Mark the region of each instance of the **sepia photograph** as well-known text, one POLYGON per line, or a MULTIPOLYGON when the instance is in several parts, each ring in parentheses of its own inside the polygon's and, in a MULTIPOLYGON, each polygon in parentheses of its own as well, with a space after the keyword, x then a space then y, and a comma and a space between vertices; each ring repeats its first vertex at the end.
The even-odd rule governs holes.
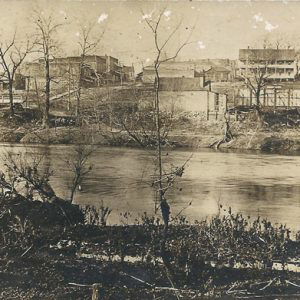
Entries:
POLYGON ((94 300, 265 299, 269 300, 300 299, 300 1, 196 0, 0 0, 0 300, 94 300))

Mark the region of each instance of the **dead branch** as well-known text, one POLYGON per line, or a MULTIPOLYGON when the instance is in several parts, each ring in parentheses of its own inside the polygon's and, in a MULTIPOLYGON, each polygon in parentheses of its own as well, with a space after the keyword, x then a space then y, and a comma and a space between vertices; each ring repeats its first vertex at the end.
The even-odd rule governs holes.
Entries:
POLYGON ((300 285, 294 283, 287 280, 286 281, 287 283, 293 286, 300 288, 300 285))
POLYGON ((33 244, 27 248, 25 252, 22 253, 21 257, 25 256, 32 248, 33 246, 33 244))
POLYGON ((260 291, 264 290, 272 284, 277 278, 273 278, 275 279, 270 280, 267 285, 266 285, 258 290, 260 290, 260 291))
POLYGON ((87 287, 92 288, 92 285, 81 284, 75 283, 67 283, 70 285, 80 287, 87 287))
POLYGON ((135 276, 128 274, 124 272, 120 272, 121 275, 124 275, 129 277, 139 282, 146 284, 147 286, 154 287, 154 284, 151 284, 146 281, 143 280, 135 276))

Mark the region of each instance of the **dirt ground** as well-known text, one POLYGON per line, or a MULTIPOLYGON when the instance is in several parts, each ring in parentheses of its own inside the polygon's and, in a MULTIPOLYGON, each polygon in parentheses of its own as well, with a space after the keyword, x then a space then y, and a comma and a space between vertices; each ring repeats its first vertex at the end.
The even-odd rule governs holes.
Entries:
POLYGON ((162 268, 154 267, 145 263, 134 263, 106 262, 89 259, 77 258, 72 256, 59 254, 51 254, 40 251, 40 253, 32 253, 22 257, 0 259, 0 276, 1 280, 0 299, 91 299, 92 293, 92 284, 101 282, 103 295, 103 299, 176 299, 179 294, 181 299, 235 299, 239 296, 245 296, 249 299, 261 298, 266 299, 282 299, 300 299, 299 288, 286 284, 285 280, 299 283, 299 279, 296 275, 271 272, 260 272, 253 270, 248 271, 224 269, 211 271, 215 279, 210 278, 199 288, 182 287, 174 292, 162 268), (148 286, 148 282, 155 284, 156 288, 148 286), (138 278, 147 283, 139 282, 134 278, 138 278), (274 284, 267 287, 274 279, 274 284), (210 291, 209 286, 214 286, 210 291))
MULTIPOLYGON (((196 258, 194 265, 194 270, 187 275, 180 267, 169 281, 166 269, 159 258, 154 255, 157 250, 146 253, 151 246, 148 236, 150 227, 140 225, 134 226, 89 226, 85 225, 65 226, 49 226, 36 228, 35 236, 23 240, 24 233, 14 232, 6 245, 1 242, 0 257, 0 299, 91 299, 93 284, 100 283, 102 287, 103 299, 179 299, 236 299, 240 298, 251 299, 300 299, 300 282, 299 273, 275 270, 268 268, 236 268, 223 264, 199 263, 196 258), (174 290, 172 284, 176 286, 174 290)), ((293 241, 290 253, 299 254, 300 244, 293 241)), ((181 235, 170 235, 179 241, 181 235)), ((172 229, 177 232, 181 231, 180 227, 172 229)))

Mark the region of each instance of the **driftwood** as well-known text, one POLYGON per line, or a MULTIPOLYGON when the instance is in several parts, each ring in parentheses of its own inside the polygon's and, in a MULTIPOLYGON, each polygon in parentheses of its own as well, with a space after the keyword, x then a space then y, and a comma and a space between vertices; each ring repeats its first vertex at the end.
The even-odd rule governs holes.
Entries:
MULTIPOLYGON (((260 294, 253 291, 249 291, 246 289, 238 289, 238 284, 235 283, 227 290, 226 295, 233 296, 237 299, 252 299, 259 298, 263 299, 267 297, 286 298, 295 297, 299 297, 300 295, 299 293, 289 294, 260 294)), ((194 293, 196 294, 200 292, 200 290, 194 289, 187 289, 175 288, 172 283, 172 287, 158 287, 150 283, 135 276, 128 274, 124 272, 120 272, 120 275, 127 276, 135 280, 144 284, 153 290, 153 292, 158 291, 167 291, 174 292, 179 299, 180 293, 194 293)), ((95 283, 91 285, 72 283, 68 284, 79 287, 87 287, 93 290, 92 300, 97 300, 104 299, 104 290, 101 283, 95 283)), ((255 285, 266 284, 261 288, 256 291, 262 291, 273 284, 277 278, 275 278, 269 281, 256 283, 258 284, 255 285)), ((286 283, 291 285, 295 287, 300 287, 300 285, 294 283, 287 280, 286 279, 286 283)))
POLYGON ((32 249, 33 245, 33 244, 24 251, 26 252, 22 252, 24 253, 20 256, 23 257, 24 256, 32 249))
MULTIPOLYGON (((252 290, 248 290, 247 288, 242 288, 238 289, 238 284, 234 283, 226 293, 227 295, 231 295, 235 297, 237 299, 246 299, 263 298, 263 299, 267 297, 274 298, 272 297, 278 298, 276 297, 282 298, 299 297, 300 295, 300 294, 288 294, 290 293, 282 294, 266 294, 265 291, 268 288, 279 280, 281 280, 277 277, 274 278, 268 281, 263 282, 259 282, 252 285, 252 290), (258 286, 259 285, 263 285, 261 288, 253 289, 254 286, 258 286)), ((294 283, 287 280, 285 280, 285 283, 294 287, 296 287, 300 288, 300 285, 294 283)))

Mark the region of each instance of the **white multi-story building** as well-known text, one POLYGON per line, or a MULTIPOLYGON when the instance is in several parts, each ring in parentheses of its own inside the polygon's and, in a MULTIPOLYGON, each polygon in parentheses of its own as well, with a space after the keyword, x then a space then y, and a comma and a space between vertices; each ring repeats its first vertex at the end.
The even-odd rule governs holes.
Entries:
POLYGON ((293 49, 239 49, 238 75, 242 76, 257 72, 259 68, 264 73, 265 78, 269 81, 294 81, 298 73, 298 68, 296 51, 293 49))

